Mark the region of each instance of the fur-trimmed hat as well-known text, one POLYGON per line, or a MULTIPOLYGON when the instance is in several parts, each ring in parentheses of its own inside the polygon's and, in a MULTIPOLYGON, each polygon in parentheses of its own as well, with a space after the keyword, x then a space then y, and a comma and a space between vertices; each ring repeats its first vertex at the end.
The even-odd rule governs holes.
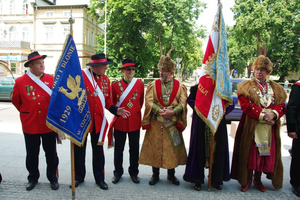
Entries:
POLYGON ((264 56, 265 55, 261 55, 256 58, 257 59, 253 62, 253 66, 252 64, 254 70, 256 69, 260 69, 262 68, 267 70, 268 74, 271 74, 273 68, 273 64, 268 57, 264 56))
POLYGON ((176 47, 174 47, 170 49, 166 56, 164 55, 162 55, 158 64, 158 69, 165 69, 171 72, 174 72, 176 69, 176 63, 171 59, 170 55, 171 51, 176 47))

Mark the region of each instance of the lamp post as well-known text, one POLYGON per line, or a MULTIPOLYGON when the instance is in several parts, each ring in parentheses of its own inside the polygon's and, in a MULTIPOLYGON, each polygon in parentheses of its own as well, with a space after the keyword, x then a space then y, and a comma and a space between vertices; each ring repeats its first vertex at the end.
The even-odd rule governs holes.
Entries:
POLYGON ((70 33, 73 37, 73 32, 72 25, 75 21, 75 19, 76 18, 72 17, 72 6, 71 8, 71 15, 69 19, 68 19, 70 26, 70 33))
POLYGON ((180 74, 181 70, 181 66, 180 62, 182 61, 182 58, 176 58, 177 64, 176 68, 177 70, 177 79, 181 81, 181 75, 180 74))

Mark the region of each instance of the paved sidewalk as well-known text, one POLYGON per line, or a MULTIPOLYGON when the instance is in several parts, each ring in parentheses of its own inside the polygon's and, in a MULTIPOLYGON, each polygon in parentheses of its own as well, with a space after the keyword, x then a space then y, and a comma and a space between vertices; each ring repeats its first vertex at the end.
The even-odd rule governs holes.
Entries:
MULTIPOLYGON (((176 170, 176 175, 180 181, 180 185, 176 186, 170 183, 167 179, 167 170, 161 169, 160 181, 154 186, 149 186, 148 181, 152 174, 151 166, 140 165, 139 169, 140 171, 139 176, 141 180, 140 184, 133 184, 127 171, 129 165, 128 150, 128 145, 127 143, 124 152, 124 174, 119 183, 114 185, 111 181, 113 174, 113 149, 107 149, 107 142, 105 145, 105 151, 106 161, 105 165, 106 175, 106 182, 110 189, 106 191, 100 189, 94 182, 91 165, 92 161, 91 146, 88 138, 86 161, 86 168, 87 172, 85 182, 76 189, 76 199, 179 199, 286 199, 299 199, 292 193, 289 181, 289 173, 290 157, 287 150, 291 147, 292 140, 287 137, 285 125, 281 128, 282 144, 282 158, 284 166, 284 179, 283 188, 279 190, 275 190, 272 186, 270 181, 263 176, 262 181, 268 190, 263 193, 259 191, 252 185, 246 193, 239 191, 240 186, 236 180, 232 180, 224 183, 222 192, 213 188, 208 193, 207 189, 207 179, 202 187, 202 191, 195 191, 192 184, 184 181, 182 178, 186 166, 179 166, 176 170)), ((50 185, 46 177, 46 164, 43 150, 41 148, 40 159, 40 172, 41 176, 37 185, 32 191, 26 191, 27 177, 27 171, 25 165, 25 146, 18 112, 10 102, 0 102, 0 170, 3 180, 0 186, 0 200, 25 199, 23 200, 44 199, 72 199, 71 189, 69 187, 71 181, 70 152, 70 142, 66 139, 61 146, 59 144, 57 149, 59 157, 59 177, 60 188, 56 191, 51 190, 50 185)), ((188 152, 191 117, 192 111, 189 107, 188 114, 188 126, 184 133, 185 145, 188 152)), ((234 142, 233 138, 229 136, 230 157, 231 156, 234 142)), ((191 80, 184 82, 188 87, 196 83, 191 80)), ((141 138, 141 147, 144 136, 144 131, 142 131, 141 138)), ((230 133, 230 125, 228 125, 228 133, 230 133)), ((207 176, 208 170, 205 171, 207 176)))

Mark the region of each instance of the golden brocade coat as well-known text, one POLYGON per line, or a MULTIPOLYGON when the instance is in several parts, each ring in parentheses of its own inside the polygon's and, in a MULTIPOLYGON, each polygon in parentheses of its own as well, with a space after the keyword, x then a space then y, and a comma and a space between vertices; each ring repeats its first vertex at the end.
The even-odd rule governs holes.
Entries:
MULTIPOLYGON (((187 106, 186 108, 187 90, 183 84, 179 83, 179 87, 175 97, 173 101, 170 106, 176 107, 177 105, 181 104, 183 109, 181 113, 177 117, 176 127, 180 127, 179 130, 179 134, 182 140, 182 144, 176 148, 173 148, 172 141, 170 137, 167 129, 163 122, 159 121, 153 117, 153 113, 151 112, 153 104, 154 103, 160 107, 166 107, 159 102, 159 101, 155 85, 159 81, 153 81, 148 84, 146 93, 145 98, 145 112, 143 117, 142 124, 143 129, 147 129, 146 132, 140 155, 139 162, 141 164, 149 165, 153 167, 159 168, 172 169, 180 165, 186 165, 187 156, 185 147, 182 135, 183 130, 186 128, 187 122, 187 106)), ((174 84, 173 91, 175 87, 174 84)))

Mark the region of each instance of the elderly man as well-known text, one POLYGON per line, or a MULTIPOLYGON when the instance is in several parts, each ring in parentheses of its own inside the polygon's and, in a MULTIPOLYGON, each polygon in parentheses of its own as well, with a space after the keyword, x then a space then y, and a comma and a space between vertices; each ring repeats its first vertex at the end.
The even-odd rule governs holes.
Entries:
MULTIPOLYGON (((119 108, 112 103, 111 93, 110 88, 110 81, 106 75, 105 77, 105 72, 107 68, 107 65, 112 63, 112 61, 104 56, 106 55, 102 53, 91 56, 91 62, 85 65, 91 66, 91 68, 83 70, 83 76, 88 98, 89 108, 91 113, 91 117, 92 123, 89 132, 91 137, 91 141, 93 158, 93 170, 94 178, 96 183, 101 189, 106 190, 108 189, 108 185, 105 183, 104 178, 105 178, 104 169, 105 160, 103 148, 104 140, 106 131, 108 127, 107 119, 105 117, 104 108, 108 109, 111 113, 115 115, 119 115, 126 118, 130 112, 123 108, 119 108)), ((85 165, 86 147, 86 139, 82 148, 75 145, 74 149, 75 161, 75 187, 77 187, 80 183, 84 182, 86 171, 85 165)))
POLYGON ((115 105, 124 107, 126 110, 130 111, 130 115, 128 118, 116 117, 115 121, 112 121, 110 131, 114 127, 114 136, 115 140, 114 153, 114 176, 112 180, 113 183, 118 183, 124 171, 122 166, 123 162, 123 155, 124 147, 126 139, 126 135, 128 135, 129 143, 130 165, 128 169, 131 178, 134 183, 139 183, 140 181, 138 175, 139 143, 141 123, 141 110, 143 105, 144 99, 144 84, 141 80, 134 78, 136 67, 136 65, 131 58, 122 60, 122 67, 118 69, 120 69, 124 75, 124 77, 112 83, 112 90, 113 102, 115 105))
POLYGON ((261 179, 262 172, 266 174, 268 178, 272 180, 272 183, 275 189, 282 188, 283 174, 283 167, 281 157, 280 118, 285 114, 286 110, 285 104, 286 98, 286 94, 282 86, 273 81, 267 79, 272 70, 273 65, 269 58, 263 55, 259 55, 253 63, 253 66, 255 77, 250 80, 244 81, 238 85, 238 98, 243 112, 236 134, 232 161, 231 176, 234 179, 238 180, 241 185, 240 190, 246 192, 252 184, 252 180, 256 188, 262 192, 266 191, 266 187, 262 184, 261 179))
POLYGON ((159 169, 162 168, 168 169, 168 175, 167 179, 176 185, 181 184, 175 175, 175 168, 179 165, 185 165, 187 157, 184 143, 182 133, 187 124, 186 118, 187 112, 186 104, 187 94, 186 87, 177 80, 173 78, 174 72, 177 64, 170 58, 171 49, 166 56, 162 56, 158 65, 160 72, 160 79, 149 83, 147 87, 145 98, 145 111, 142 122, 143 129, 146 129, 146 133, 143 144, 139 161, 139 163, 152 166, 153 174, 149 182, 149 185, 155 185, 159 180, 159 169))
POLYGON ((47 177, 51 184, 51 188, 56 191, 59 187, 58 180, 58 157, 56 151, 56 133, 49 129, 46 125, 46 117, 52 91, 51 90, 53 82, 53 77, 43 72, 45 71, 44 59, 48 56, 44 55, 41 56, 38 52, 33 52, 28 55, 28 61, 23 65, 26 67, 30 67, 26 74, 16 80, 13 90, 12 101, 13 104, 20 113, 20 117, 25 140, 26 154, 26 166, 29 173, 28 178, 28 183, 25 190, 32 190, 37 183, 40 175, 38 166, 39 160, 39 155, 41 140, 45 152, 47 167, 47 177))

